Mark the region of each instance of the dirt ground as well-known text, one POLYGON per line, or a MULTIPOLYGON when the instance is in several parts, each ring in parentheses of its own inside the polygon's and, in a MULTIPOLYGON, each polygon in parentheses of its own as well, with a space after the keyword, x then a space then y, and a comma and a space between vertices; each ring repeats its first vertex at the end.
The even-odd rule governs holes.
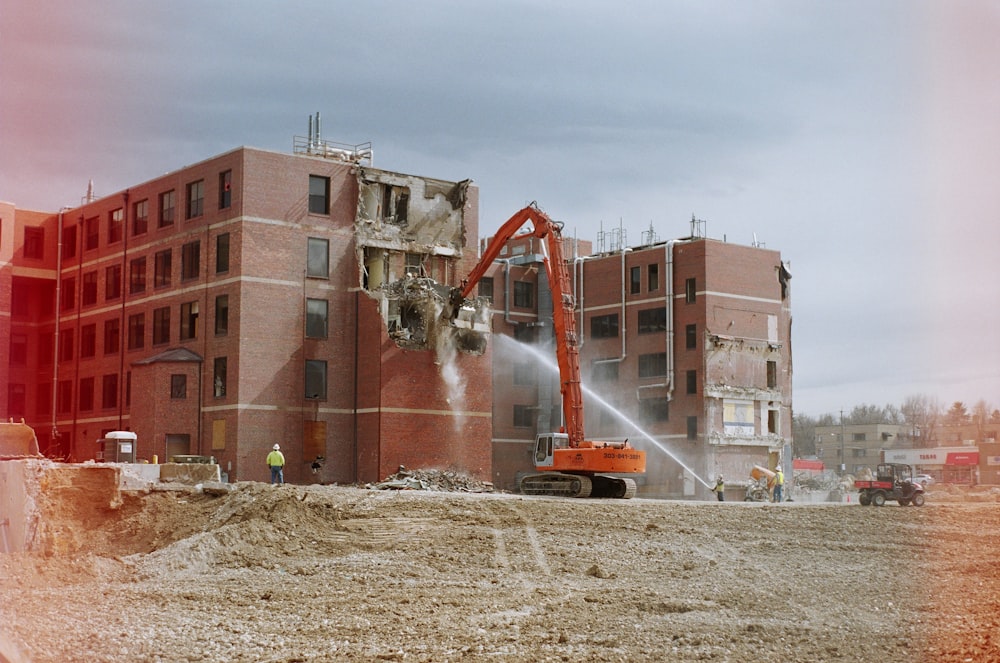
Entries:
POLYGON ((1000 503, 936 501, 932 492, 925 507, 738 503, 553 499, 512 495, 238 483, 228 495, 212 496, 195 492, 156 492, 127 498, 98 522, 79 522, 82 550, 72 554, 0 554, 0 649, 10 661, 555 661, 1000 661, 1000 503))

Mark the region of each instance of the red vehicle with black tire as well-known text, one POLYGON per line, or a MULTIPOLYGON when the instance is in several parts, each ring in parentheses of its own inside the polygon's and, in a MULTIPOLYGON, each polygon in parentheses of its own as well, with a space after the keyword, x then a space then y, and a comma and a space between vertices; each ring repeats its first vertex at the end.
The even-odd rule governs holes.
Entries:
POLYGON ((859 501, 861 505, 883 506, 888 501, 896 501, 902 506, 913 505, 922 507, 925 503, 925 494, 924 487, 913 479, 912 466, 904 464, 878 464, 875 479, 856 480, 854 485, 859 491, 859 501))

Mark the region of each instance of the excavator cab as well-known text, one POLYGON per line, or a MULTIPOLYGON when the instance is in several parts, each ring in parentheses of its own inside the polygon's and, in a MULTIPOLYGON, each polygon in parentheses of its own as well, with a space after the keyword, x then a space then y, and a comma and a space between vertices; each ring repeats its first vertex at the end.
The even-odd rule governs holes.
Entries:
POLYGON ((569 436, 564 433, 545 433, 537 436, 535 444, 534 463, 536 468, 551 468, 554 464, 554 450, 569 447, 569 436))

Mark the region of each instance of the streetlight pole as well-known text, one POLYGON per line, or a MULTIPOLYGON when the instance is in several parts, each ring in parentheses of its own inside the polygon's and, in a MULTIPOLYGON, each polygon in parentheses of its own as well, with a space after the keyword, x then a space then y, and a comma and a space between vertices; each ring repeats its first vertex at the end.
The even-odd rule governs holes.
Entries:
POLYGON ((840 434, 841 442, 840 456, 841 460, 840 468, 842 478, 846 472, 845 442, 845 430, 843 410, 841 408, 840 413, 841 435, 840 434))

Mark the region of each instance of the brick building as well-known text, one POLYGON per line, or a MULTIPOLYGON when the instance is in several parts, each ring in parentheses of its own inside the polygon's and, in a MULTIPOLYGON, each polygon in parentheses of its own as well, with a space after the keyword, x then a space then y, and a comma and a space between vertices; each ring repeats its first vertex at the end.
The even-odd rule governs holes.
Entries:
MULTIPOLYGON (((457 284, 477 263, 478 189, 467 181, 449 182, 373 169, 364 146, 336 146, 309 138, 288 155, 244 147, 58 213, 28 211, 0 202, 0 335, 1 401, 5 415, 32 424, 45 455, 80 461, 96 457, 96 440, 111 429, 137 432, 139 459, 187 454, 214 456, 230 480, 268 480, 263 458, 274 441, 283 443, 289 481, 364 482, 386 477, 400 466, 456 468, 510 489, 530 466, 534 433, 556 431, 561 423, 558 376, 553 369, 552 303, 538 239, 512 240, 479 287, 494 303, 491 343, 454 352, 434 346, 447 333, 435 327, 443 284, 457 284), (327 459, 318 476, 308 470, 317 455, 327 459)), ((607 250, 567 238, 563 255, 570 256, 586 402, 586 429, 592 439, 629 440, 648 451, 648 472, 638 483, 647 496, 704 497, 716 473, 737 487, 755 463, 774 467, 791 436, 790 285, 778 252, 699 237, 686 238, 607 250)))
POLYGON ((448 355, 450 382, 429 339, 413 340, 413 330, 427 331, 427 291, 399 297, 386 287, 408 275, 452 285, 475 264, 478 233, 478 189, 470 184, 410 176, 372 168, 367 146, 336 146, 310 138, 290 155, 242 147, 122 191, 53 213, 28 211, 0 202, 0 393, 5 418, 25 419, 36 431, 45 455, 79 461, 95 458, 96 442, 107 430, 132 430, 138 434, 138 458, 167 458, 180 454, 214 456, 230 480, 268 480, 264 459, 273 442, 283 443, 288 481, 374 481, 394 472, 399 465, 446 466, 490 478, 490 351, 448 355), (316 455, 326 458, 322 472, 313 476, 309 468, 316 455), (462 392, 462 383, 479 386, 462 392))
MULTIPOLYGON (((591 254, 591 244, 564 239, 566 256, 573 256, 572 281, 577 306, 581 372, 585 390, 587 439, 629 441, 647 451, 647 474, 639 479, 640 495, 670 497, 705 497, 716 475, 723 474, 732 488, 745 483, 754 464, 772 467, 790 457, 792 394, 790 278, 777 251, 726 243, 694 234, 690 237, 591 254)), ((509 488, 516 484, 517 473, 530 470, 531 443, 536 432, 558 430, 561 418, 557 375, 525 347, 503 342, 505 335, 540 348, 543 356, 552 356, 551 295, 542 263, 543 248, 536 238, 513 241, 481 285, 480 294, 490 296, 494 303, 494 483, 509 488)))

